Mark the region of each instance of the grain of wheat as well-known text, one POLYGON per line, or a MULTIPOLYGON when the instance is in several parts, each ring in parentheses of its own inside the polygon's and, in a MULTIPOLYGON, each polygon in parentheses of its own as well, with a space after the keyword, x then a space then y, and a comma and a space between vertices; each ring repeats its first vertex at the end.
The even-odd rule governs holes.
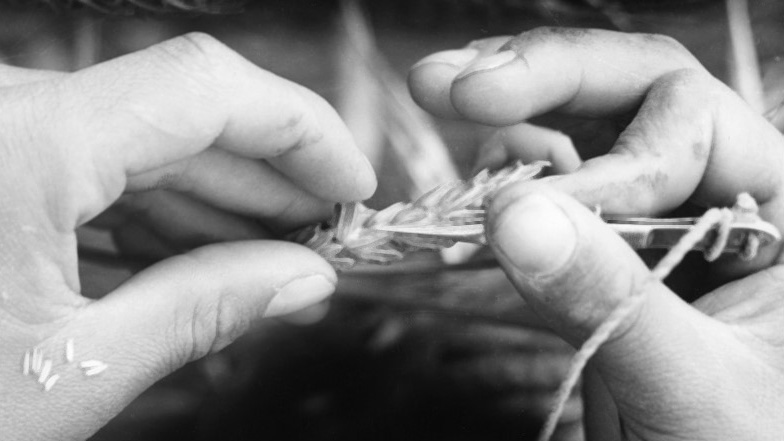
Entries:
POLYGON ((73 362, 75 353, 74 340, 73 338, 70 338, 66 340, 65 349, 65 358, 68 363, 69 363, 73 362))
POLYGON ((482 223, 485 215, 484 204, 487 198, 506 185, 535 178, 550 164, 545 161, 538 161, 527 165, 520 162, 494 172, 483 170, 470 180, 453 182, 438 186, 411 203, 397 203, 379 211, 371 209, 360 203, 345 203, 338 206, 335 218, 327 225, 314 225, 296 233, 292 239, 314 250, 339 270, 351 269, 357 263, 383 264, 401 260, 409 252, 424 250, 438 250, 454 245, 454 241, 436 238, 426 238, 381 231, 374 228, 380 226, 431 226, 482 223))
POLYGON ((31 369, 33 373, 38 374, 40 373, 42 365, 43 357, 41 349, 38 347, 33 348, 32 356, 31 369))
POLYGON ((83 361, 79 364, 82 369, 85 376, 93 376, 101 373, 107 369, 108 365, 102 361, 96 360, 86 360, 88 361, 83 361))
POLYGON ((47 392, 51 390, 54 386, 57 381, 59 380, 60 376, 59 374, 55 374, 53 375, 47 379, 44 385, 44 391, 47 392))
POLYGON ((79 366, 83 369, 88 369, 105 364, 101 361, 97 360, 87 360, 85 361, 80 361, 79 366))
POLYGON ((84 375, 87 376, 92 376, 100 374, 108 368, 108 365, 104 364, 100 364, 102 365, 95 366, 91 368, 84 371, 84 375))
POLYGON ((51 372, 52 366, 52 360, 48 359, 47 359, 43 362, 42 366, 38 380, 39 383, 44 383, 49 376, 51 372))
POLYGON ((26 376, 30 374, 31 355, 30 350, 26 351, 23 357, 22 366, 22 374, 26 376))

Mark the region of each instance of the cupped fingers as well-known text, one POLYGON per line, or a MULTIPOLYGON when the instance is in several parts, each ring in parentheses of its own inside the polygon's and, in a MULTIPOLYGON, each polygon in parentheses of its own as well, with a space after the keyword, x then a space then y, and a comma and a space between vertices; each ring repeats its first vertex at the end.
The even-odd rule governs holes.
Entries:
POLYGON ((359 200, 370 196, 375 188, 375 177, 371 167, 354 143, 348 130, 331 107, 314 93, 257 67, 211 37, 201 34, 191 34, 89 68, 53 82, 31 84, 17 95, 26 97, 42 120, 52 123, 36 128, 36 140, 58 146, 63 163, 74 169, 67 176, 78 176, 60 190, 68 192, 64 199, 77 201, 77 219, 71 220, 76 224, 92 217, 108 206, 124 189, 125 179, 190 157, 214 145, 244 157, 268 160, 295 184, 320 197, 334 201, 359 200))
POLYGON ((478 171, 485 168, 495 169, 507 164, 513 160, 520 160, 526 163, 542 160, 549 161, 552 165, 552 170, 557 174, 563 174, 575 171, 583 163, 570 137, 559 131, 527 123, 521 123, 516 125, 498 129, 479 149, 474 169, 478 171))
POLYGON ((235 214, 255 219, 276 230, 285 231, 329 218, 335 203, 318 197, 298 185, 266 161, 246 158, 218 148, 210 148, 190 158, 130 177, 127 186, 127 191, 136 192, 154 189, 168 189, 184 193, 209 205, 235 214))
POLYGON ((691 71, 681 71, 665 76, 654 84, 634 120, 621 134, 609 153, 586 161, 574 173, 545 179, 548 183, 570 194, 588 206, 599 206, 605 214, 648 216, 658 215, 678 207, 690 197, 700 184, 711 157, 714 140, 714 111, 724 93, 713 78, 691 71))
MULTIPOLYGON (((573 174, 544 178, 552 186, 570 194, 591 208, 599 205, 604 213, 618 215, 661 215, 690 200, 702 206, 732 206, 739 193, 749 192, 760 205, 760 216, 784 230, 784 201, 781 171, 784 167, 784 140, 779 132, 759 115, 755 113, 736 95, 717 80, 699 71, 681 70, 664 76, 653 85, 636 117, 621 135, 610 153, 587 161, 573 174)), ((764 250, 752 266, 767 265, 778 253, 778 246, 764 250)))
POLYGON ((165 250, 171 251, 165 257, 204 245, 221 242, 266 239, 274 235, 258 221, 224 211, 182 194, 161 190, 123 196, 118 202, 115 209, 123 214, 124 222, 114 226, 112 230, 115 240, 123 253, 144 256, 151 252, 151 257, 155 257, 165 250))
POLYGON ((467 119, 490 125, 508 125, 521 122, 532 116, 555 110, 583 116, 616 115, 633 109, 639 104, 650 85, 661 75, 684 68, 703 69, 696 59, 678 43, 668 37, 586 29, 554 28, 537 28, 510 39, 495 52, 481 57, 471 48, 449 52, 447 57, 426 58, 412 68, 409 83, 414 99, 427 110, 440 115, 449 110, 467 119))

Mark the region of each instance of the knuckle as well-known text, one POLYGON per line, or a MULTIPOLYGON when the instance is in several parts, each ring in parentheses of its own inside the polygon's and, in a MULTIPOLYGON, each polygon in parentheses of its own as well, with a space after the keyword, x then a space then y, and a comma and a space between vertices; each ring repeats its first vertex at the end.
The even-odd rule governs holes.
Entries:
POLYGON ((684 68, 663 75, 661 81, 668 86, 676 88, 693 88, 696 86, 703 87, 708 81, 709 76, 696 69, 684 68))
POLYGON ((663 50, 682 55, 687 55, 691 57, 691 53, 684 45, 674 38, 670 36, 661 34, 639 34, 639 36, 649 43, 662 48, 663 50))
POLYGON ((699 69, 689 68, 685 68, 666 74, 663 78, 666 85, 680 92, 690 91, 701 95, 705 95, 709 92, 713 92, 725 89, 724 87, 718 87, 721 83, 705 71, 699 69))
POLYGON ((172 59, 190 68, 195 68, 212 69, 219 66, 228 59, 232 58, 237 55, 217 39, 208 34, 195 32, 186 34, 172 39, 159 45, 159 49, 172 59))
POLYGON ((321 102, 323 98, 315 96, 310 99, 303 96, 303 92, 293 89, 296 93, 291 95, 286 117, 282 119, 281 123, 276 131, 282 139, 288 140, 288 142, 282 144, 277 150, 272 152, 272 156, 277 156, 303 149, 320 142, 324 138, 325 133, 318 121, 314 111, 314 105, 326 105, 321 102))
MULTIPOLYGON (((200 286, 197 292, 185 293, 191 300, 189 308, 181 308, 171 323, 170 340, 174 357, 172 364, 176 366, 198 359, 222 349, 241 335, 249 328, 250 324, 247 312, 247 305, 244 305, 239 296, 229 290, 217 288, 213 291, 200 286)), ((205 274, 209 271, 199 269, 210 266, 208 258, 202 257, 198 250, 176 258, 186 260, 185 264, 192 268, 194 274, 205 274)))
POLYGON ((601 46, 614 44, 627 50, 642 50, 659 54, 669 70, 681 67, 703 68, 699 62, 684 45, 670 36, 658 34, 632 33, 625 33, 596 29, 543 26, 520 33, 504 45, 503 49, 511 49, 520 52, 525 48, 540 47, 546 47, 601 46))
POLYGON ((324 131, 320 128, 316 126, 310 125, 302 131, 297 143, 292 149, 292 151, 298 151, 296 150, 306 149, 311 146, 315 145, 319 143, 324 139, 325 135, 324 131))
POLYGON ((241 56, 212 36, 202 33, 189 33, 164 42, 154 47, 152 51, 159 64, 165 71, 169 71, 184 86, 211 100, 217 100, 221 95, 221 90, 234 86, 228 79, 236 77, 236 73, 242 70, 241 56))
POLYGON ((303 141, 313 129, 312 124, 306 108, 302 106, 295 106, 281 123, 280 128, 276 131, 282 138, 291 140, 290 145, 282 145, 276 150, 272 152, 272 156, 279 156, 291 151, 301 148, 303 141))
POLYGON ((704 70, 692 68, 684 68, 666 74, 659 78, 651 89, 650 97, 664 105, 670 105, 674 108, 688 109, 692 119, 711 112, 719 106, 726 99, 728 89, 717 80, 704 70))
POLYGON ((662 54, 663 59, 666 59, 669 64, 676 66, 688 67, 696 69, 702 68, 701 64, 694 56, 684 45, 674 38, 667 35, 659 34, 650 34, 640 33, 633 36, 641 41, 640 45, 648 50, 652 49, 662 54))
POLYGON ((545 26, 540 26, 519 34, 508 41, 500 50, 513 50, 522 57, 527 53, 531 53, 537 51, 545 51, 571 49, 577 47, 584 47, 593 43, 602 43, 601 35, 609 32, 593 29, 545 26))
MULTIPOLYGON (((213 37, 200 33, 190 33, 161 43, 139 54, 145 61, 128 73, 129 81, 122 84, 119 93, 113 93, 114 101, 111 106, 123 120, 132 122, 159 139, 166 139, 178 143, 190 142, 202 145, 212 142, 221 131, 229 114, 232 102, 248 68, 243 58, 213 37)), ((91 101, 89 107, 96 107, 91 101)))
POLYGON ((248 326, 243 319, 243 309, 235 297, 230 293, 224 292, 207 299, 199 299, 191 310, 190 326, 185 328, 184 342, 188 342, 190 360, 194 360, 220 350, 240 336, 248 326))
POLYGON ((564 27, 540 26, 520 34, 512 40, 520 43, 524 43, 528 44, 533 43, 560 42, 575 43, 581 42, 587 38, 593 36, 597 31, 592 29, 564 27))
POLYGON ((643 33, 638 35, 645 39, 649 42, 663 47, 667 49, 682 52, 688 52, 686 48, 676 39, 667 35, 661 34, 655 34, 643 33))

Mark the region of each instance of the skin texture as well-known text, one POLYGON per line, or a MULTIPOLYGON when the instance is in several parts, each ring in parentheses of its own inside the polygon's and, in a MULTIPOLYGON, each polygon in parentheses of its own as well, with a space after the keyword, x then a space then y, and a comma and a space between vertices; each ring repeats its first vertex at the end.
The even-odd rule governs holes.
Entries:
POLYGON ((72 74, 65 74, 0 67, 0 119, 4 129, 0 135, 0 184, 4 189, 0 211, 0 296, 0 376, 3 392, 0 402, 0 431, 7 440, 85 439, 154 382, 181 365, 224 347, 261 318, 284 314, 318 302, 333 292, 336 276, 332 268, 312 251, 291 243, 248 239, 262 237, 271 229, 288 229, 323 218, 335 202, 361 200, 374 193, 375 175, 335 112, 316 94, 256 67, 209 36, 193 33, 72 74), (189 244, 214 242, 211 232, 216 224, 238 227, 231 242, 206 246, 164 261, 140 273, 100 300, 91 302, 80 295, 74 229, 102 213, 120 197, 122 207, 149 219, 171 216, 159 206, 180 207, 185 215, 208 210, 208 216, 176 219, 167 225, 197 225, 179 230, 189 244), (22 376, 23 353, 37 345, 61 379, 46 393, 34 376, 22 376), (77 363, 94 358, 110 366, 100 376, 85 378, 77 363), (64 357, 65 341, 75 339, 75 362, 69 364, 64 357))
MULTIPOLYGON (((321 218, 333 202, 361 199, 371 195, 376 180, 333 111, 312 93, 255 67, 209 37, 197 34, 169 41, 145 51, 69 75, 2 67, 0 155, 4 193, 0 211, 0 245, 5 252, 0 267, 0 333, 3 398, 0 402, 0 427, 5 439, 84 439, 153 382, 185 363, 224 346, 261 317, 281 314, 327 297, 336 276, 323 261, 304 248, 286 243, 252 240, 321 218), (223 239, 243 240, 200 248, 145 270, 102 300, 92 302, 80 297, 73 228, 92 219, 111 226, 115 222, 105 208, 117 201, 114 209, 133 214, 139 223, 121 225, 120 236, 158 238, 160 256, 223 239), (44 394, 34 378, 20 375, 23 352, 38 344, 62 377, 52 391, 44 394), (76 360, 99 359, 110 366, 102 375, 87 380, 76 365, 63 362, 62 350, 68 337, 76 341, 76 360), (283 302, 271 303, 276 294, 286 294, 283 302)), ((780 249, 772 248, 751 266, 724 261, 715 271, 737 279, 689 305, 661 284, 643 284, 648 271, 635 254, 584 207, 600 204, 610 214, 660 214, 689 200, 708 205, 730 204, 738 191, 750 191, 762 205, 763 215, 781 228, 782 136, 711 76, 680 45, 664 37, 581 30, 538 29, 515 37, 490 38, 419 63, 411 72, 410 85, 416 101, 433 113, 499 127, 499 135, 484 151, 509 157, 552 158, 564 172, 577 168, 575 153, 563 135, 525 124, 528 117, 549 112, 632 120, 610 153, 582 163, 574 173, 504 190, 493 200, 489 224, 492 245, 511 280, 533 309, 567 341, 578 346, 621 299, 640 288, 648 298, 601 350, 586 378, 586 423, 591 439, 775 439, 783 430, 780 414, 784 392, 780 249), (459 74, 475 59, 507 49, 515 51, 509 64, 459 74), (549 146, 534 153, 525 143, 549 146)))
POLYGON ((493 162, 492 156, 519 156, 525 145, 507 134, 532 117, 551 112, 587 118, 616 118, 631 121, 608 152, 583 163, 572 173, 504 188, 491 202, 488 224, 490 242, 506 272, 526 301, 555 331, 574 346, 579 346, 623 298, 641 289, 647 297, 598 352, 585 378, 586 426, 589 440, 759 440, 780 438, 784 425, 779 413, 784 406, 784 353, 780 329, 784 320, 780 245, 768 248, 750 265, 726 258, 712 268, 719 277, 733 280, 689 305, 662 284, 646 282, 649 271, 633 251, 586 208, 600 205, 606 214, 661 215, 689 201, 706 206, 731 205, 738 192, 749 191, 761 205, 761 215, 783 230, 782 172, 784 164, 784 147, 780 133, 746 106, 732 91, 710 76, 682 46, 666 37, 593 30, 540 28, 516 36, 476 41, 466 48, 430 55, 411 69, 409 83, 414 99, 423 107, 436 115, 496 126, 504 142, 485 148, 479 160, 493 162))

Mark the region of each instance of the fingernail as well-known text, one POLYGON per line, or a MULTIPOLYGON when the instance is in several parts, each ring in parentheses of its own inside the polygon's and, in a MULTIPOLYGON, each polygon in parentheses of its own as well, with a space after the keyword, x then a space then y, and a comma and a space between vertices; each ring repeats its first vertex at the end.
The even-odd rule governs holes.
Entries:
POLYGON ((289 324, 300 326, 305 326, 317 323, 326 317, 330 309, 330 303, 327 301, 323 301, 318 303, 308 306, 300 310, 281 317, 281 320, 289 324))
POLYGON ((500 258, 504 259, 526 276, 539 276, 554 273, 564 266, 572 256, 577 243, 577 235, 573 224, 561 209, 542 194, 530 194, 511 204, 498 215, 491 229, 491 239, 495 247, 501 254, 500 258))
POLYGON ((411 71, 425 65, 436 64, 444 64, 453 66, 457 68, 461 68, 476 58, 479 53, 476 49, 460 49, 458 50, 451 50, 439 52, 426 57, 421 60, 412 66, 411 71))
POLYGON ((477 60, 468 66, 456 76, 455 81, 465 78, 471 75, 499 68, 519 59, 515 51, 509 50, 505 50, 477 60))
POLYGON ((312 275, 294 280, 277 289, 277 292, 268 305, 264 315, 266 317, 273 317, 288 314, 302 309, 317 303, 326 298, 334 292, 335 288, 335 283, 323 275, 312 275))

